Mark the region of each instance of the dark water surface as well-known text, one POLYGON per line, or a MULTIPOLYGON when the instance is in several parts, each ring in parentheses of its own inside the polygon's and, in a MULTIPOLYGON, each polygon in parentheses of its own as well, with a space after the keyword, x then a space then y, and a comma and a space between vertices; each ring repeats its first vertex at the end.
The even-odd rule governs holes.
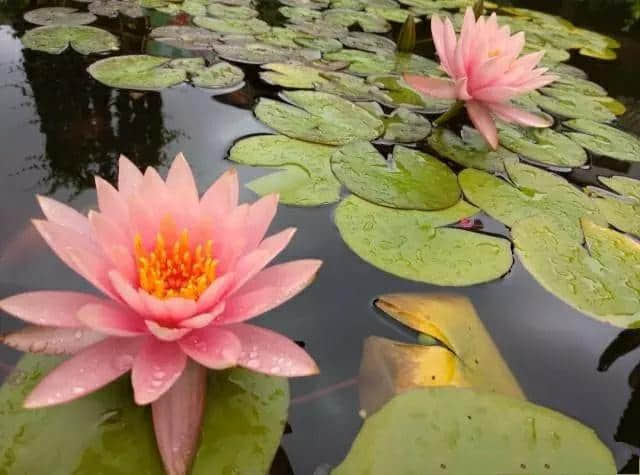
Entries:
MULTIPOLYGON (((257 323, 274 328, 296 340, 303 340, 323 372, 317 377, 292 381, 291 433, 284 436, 283 446, 296 474, 309 475, 321 464, 335 465, 343 458, 360 427, 356 379, 364 338, 370 334, 408 341, 408 334, 388 322, 370 304, 378 294, 403 291, 450 291, 469 296, 530 401, 558 410, 593 428, 614 453, 620 468, 639 450, 616 439, 639 442, 640 421, 634 422, 636 434, 615 435, 626 407, 632 403, 640 413, 640 387, 634 397, 627 378, 640 359, 640 350, 621 358, 606 373, 597 371, 598 359, 620 330, 579 314, 542 288, 517 262, 508 276, 494 283, 459 289, 447 289, 406 281, 373 268, 350 251, 341 240, 332 222, 333 206, 314 208, 281 207, 272 230, 296 225, 300 231, 281 258, 285 260, 312 257, 326 261, 314 285, 290 303, 260 318, 257 323)), ((117 156, 123 152, 140 166, 165 166, 178 151, 183 151, 194 169, 201 191, 231 164, 223 159, 232 143, 243 136, 267 131, 249 111, 256 94, 274 93, 255 80, 238 92, 213 98, 208 90, 182 85, 157 93, 140 94, 112 89, 95 82, 84 70, 96 57, 85 58, 71 51, 57 57, 22 49, 19 38, 27 27, 21 17, 24 11, 43 6, 81 6, 72 2, 15 1, 0 4, 0 297, 36 289, 93 290, 53 255, 31 225, 30 218, 41 216, 33 194, 48 194, 85 212, 97 205, 91 175, 98 174, 114 180, 117 156)), ((547 1, 512 2, 559 14, 579 25, 616 36, 623 44, 615 63, 574 57, 572 63, 584 69, 613 96, 627 104, 629 111, 621 120, 623 127, 640 135, 640 34, 621 32, 628 10, 623 2, 547 1)), ((619 174, 640 177, 640 166, 609 160, 596 160, 591 170, 574 171, 572 178, 577 184, 593 183, 597 174, 619 174)), ((100 19, 95 25, 106 27, 120 36, 126 52, 144 52, 144 22, 127 25, 117 20, 100 19)), ((0 379, 5 376, 20 354, 0 346, 0 379)), ((242 184, 262 174, 264 170, 238 167, 242 184)), ((0 334, 20 325, 13 319, 0 318, 0 334)), ((484 226, 505 231, 483 215, 484 226)), ((253 193, 243 188, 242 199, 255 199, 253 193)))

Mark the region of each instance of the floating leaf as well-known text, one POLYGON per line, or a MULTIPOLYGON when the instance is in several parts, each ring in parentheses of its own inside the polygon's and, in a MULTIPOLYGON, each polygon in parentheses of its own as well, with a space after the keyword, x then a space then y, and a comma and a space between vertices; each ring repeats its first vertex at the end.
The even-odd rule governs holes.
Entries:
POLYGON ((191 78, 193 84, 200 87, 215 89, 220 89, 219 93, 226 93, 244 86, 244 72, 239 68, 226 62, 220 62, 198 72, 191 78))
POLYGON ((229 159, 237 163, 254 166, 260 166, 281 169, 282 171, 252 181, 246 186, 261 196, 275 192, 279 193, 281 203, 302 206, 317 206, 337 202, 340 196, 340 182, 334 177, 330 167, 330 158, 334 151, 335 147, 304 142, 279 135, 261 135, 244 139, 236 143, 230 151, 229 159))
MULTIPOLYGON (((367 7, 366 10, 367 12, 376 16, 384 19, 391 22, 398 23, 404 23, 408 17, 411 12, 405 9, 397 7, 367 7)), ((421 19, 414 16, 414 23, 420 23, 421 19)))
POLYGON ((176 69, 181 69, 191 74, 196 74, 201 72, 206 68, 206 64, 204 58, 200 57, 191 57, 187 58, 179 58, 171 60, 168 64, 169 67, 176 69))
POLYGON ((591 96, 587 96, 566 90, 547 87, 542 89, 543 95, 536 92, 530 95, 533 101, 541 108, 550 113, 563 118, 581 118, 594 120, 600 122, 608 122, 615 119, 615 115, 605 106, 595 98, 591 96))
POLYGON ((351 73, 364 76, 368 76, 374 74, 386 74, 390 73, 401 74, 406 72, 415 74, 430 75, 439 75, 439 65, 431 60, 414 54, 404 53, 397 53, 393 54, 386 52, 380 51, 376 53, 351 49, 344 49, 338 52, 328 53, 323 56, 325 59, 332 60, 346 61, 350 63, 348 69, 351 73))
POLYGON ((390 115, 382 117, 385 127, 385 131, 380 140, 384 143, 405 143, 410 144, 424 140, 431 133, 431 124, 426 118, 407 109, 403 108, 397 108, 390 115))
POLYGON ((394 0, 331 0, 331 8, 336 9, 363 10, 368 6, 371 7, 394 8, 399 7, 399 4, 394 0))
MULTIPOLYGON (((0 472, 35 475, 58 473, 138 473, 148 475, 161 475, 165 473, 156 447, 149 406, 137 406, 134 402, 129 378, 121 378, 97 392, 63 405, 35 410, 21 408, 24 397, 60 359, 49 356, 25 355, 0 390, 0 412, 4 418, 0 430, 0 453, 5 454, 0 464, 0 472)), ((198 475, 224 472, 229 466, 241 473, 267 473, 280 441, 286 420, 289 397, 288 383, 284 379, 269 377, 239 369, 209 373, 207 400, 201 441, 191 473, 198 475)))
POLYGON ((476 130, 465 126, 462 130, 461 137, 446 128, 435 128, 428 140, 429 145, 439 154, 465 167, 484 170, 494 174, 505 173, 505 162, 518 162, 518 156, 501 146, 495 151, 489 148, 488 144, 476 130))
POLYGON ((640 322, 640 243, 625 235, 598 225, 587 219, 582 218, 582 228, 586 242, 586 247, 547 216, 540 215, 517 223, 511 230, 517 253, 523 264, 543 287, 579 311, 615 326, 626 327, 640 322))
POLYGON ((141 18, 145 16, 145 12, 139 4, 138 2, 129 0, 94 0, 89 4, 88 8, 90 12, 96 15, 114 18, 121 14, 131 18, 141 18))
POLYGON ((289 29, 310 35, 316 37, 335 38, 339 38, 348 33, 348 29, 345 27, 338 24, 330 23, 323 20, 319 20, 312 22, 300 22, 288 25, 289 29))
MULTIPOLYGON (((191 0, 185 0, 180 6, 180 10, 194 17, 199 16, 203 16, 207 14, 208 7, 202 4, 197 1, 191 0)), ((230 8, 244 8, 242 7, 227 7, 230 8)))
POLYGON ((550 85, 551 88, 561 90, 565 90, 582 95, 591 96, 607 96, 607 91, 600 85, 589 80, 569 75, 558 75, 556 80, 550 85))
POLYGON ((549 128, 520 127, 514 124, 507 124, 503 122, 498 122, 499 140, 504 147, 518 154, 525 159, 541 164, 550 166, 574 168, 583 166, 587 161, 587 155, 583 148, 566 136, 549 128))
POLYGON ((220 35, 205 29, 191 26, 180 26, 173 25, 155 28, 150 32, 150 37, 159 42, 178 48, 190 50, 209 50, 215 45, 219 44, 222 35, 220 35))
POLYGON ((331 158, 331 167, 337 178, 353 193, 373 203, 393 208, 424 210, 436 210, 451 207, 460 200, 460 191, 456 175, 443 163, 430 155, 400 146, 394 146, 392 159, 388 162, 370 143, 361 141, 346 145, 337 150, 331 158))
POLYGON ((125 89, 144 90, 160 90, 181 83, 187 79, 186 71, 167 67, 171 59, 144 55, 126 55, 99 60, 88 67, 87 71, 96 80, 110 87, 125 89))
POLYGON ((633 198, 640 202, 640 180, 622 176, 613 176, 611 177, 598 177, 599 181, 609 188, 621 195, 633 198))
POLYGON ((296 49, 301 46, 295 41, 296 39, 305 38, 309 39, 313 37, 304 33, 281 27, 273 27, 268 32, 257 35, 255 39, 260 42, 280 47, 287 48, 296 49))
POLYGON ((244 6, 231 6, 218 3, 211 3, 206 8, 206 13, 212 17, 218 17, 228 19, 232 19, 247 20, 258 16, 258 11, 252 8, 244 6))
POLYGON ((343 46, 341 42, 335 39, 331 38, 326 38, 318 37, 316 38, 298 38, 294 40, 297 44, 306 48, 317 50, 323 53, 327 52, 333 52, 341 50, 343 46))
POLYGON ((65 51, 69 46, 77 52, 84 55, 107 52, 117 50, 119 46, 118 38, 107 31, 97 28, 89 26, 52 25, 35 28, 27 31, 22 38, 23 45, 27 48, 52 54, 59 54, 65 51))
POLYGON ((97 20, 97 17, 91 13, 81 12, 74 8, 58 7, 46 7, 29 11, 24 14, 24 19, 29 22, 38 25, 46 26, 51 25, 84 25, 89 24, 97 20))
POLYGON ((275 130, 288 136, 312 142, 334 145, 340 145, 359 140, 373 140, 382 134, 384 126, 382 122, 367 111, 348 101, 338 96, 321 92, 303 91, 282 92, 282 97, 293 105, 285 104, 281 102, 266 98, 261 98, 255 109, 255 113, 259 120, 275 130))
POLYGON ((371 13, 353 10, 341 9, 332 9, 326 11, 323 16, 324 21, 333 24, 345 27, 349 27, 357 24, 364 32, 377 33, 384 33, 391 30, 391 25, 383 18, 371 13))
POLYGON ((588 187, 586 191, 596 203, 602 214, 610 225, 621 231, 632 234, 640 237, 640 202, 632 197, 622 197, 595 187, 588 187))
POLYGON ((461 286, 472 285, 496 279, 508 272, 512 263, 510 242, 506 239, 463 230, 443 227, 475 214, 478 209, 461 200, 451 208, 438 211, 399 210, 375 205, 352 195, 340 203, 335 212, 335 222, 344 241, 361 258, 379 269, 406 279, 440 285, 461 286))
POLYGON ((565 122, 562 124, 578 132, 565 132, 571 139, 583 147, 597 155, 606 156, 625 161, 636 162, 640 161, 640 139, 630 134, 610 126, 586 119, 578 119, 565 122))
POLYGON ((476 0, 398 0, 404 5, 416 8, 422 8, 426 9, 433 8, 437 8, 438 10, 449 9, 462 9, 468 6, 473 6, 476 0))
POLYGON ((312 22, 322 18, 322 13, 316 10, 311 9, 303 7, 293 7, 285 6, 279 8, 279 12, 290 21, 294 23, 311 21, 312 22))
POLYGON ((247 19, 221 18, 215 18, 202 16, 198 16, 193 19, 194 24, 212 31, 225 34, 240 34, 253 35, 268 32, 270 28, 268 24, 261 20, 255 18, 247 19))
POLYGON ((386 106, 395 108, 402 107, 426 113, 441 113, 450 109, 454 102, 453 100, 435 98, 420 93, 409 86, 402 77, 390 74, 386 75, 373 75, 368 77, 366 81, 380 89, 374 95, 375 100, 386 106))
POLYGON ((523 55, 533 52, 540 51, 544 51, 544 56, 540 62, 546 66, 550 65, 554 65, 561 62, 569 60, 571 55, 567 50, 556 48, 542 41, 538 44, 531 41, 534 37, 530 35, 526 37, 528 41, 522 51, 523 55))
POLYGON ((319 59, 321 55, 318 51, 300 48, 296 49, 285 48, 258 42, 253 42, 244 44, 223 44, 215 45, 214 49, 219 56, 227 60, 232 61, 249 64, 261 64, 286 61, 311 61, 315 59, 319 59))
POLYGON ((489 215, 508 226, 512 227, 520 221, 533 216, 548 215, 563 225, 567 233, 579 242, 583 239, 579 221, 581 217, 586 216, 596 220, 600 219, 598 208, 585 194, 558 175, 526 164, 515 162, 506 162, 505 168, 514 186, 502 179, 485 172, 473 169, 462 170, 458 177, 460 185, 466 198, 481 208, 489 215))
POLYGON ((445 473, 449 475, 490 474, 537 474, 550 473, 615 475, 616 467, 612 454, 592 430, 576 421, 557 412, 528 402, 496 394, 479 392, 470 389, 441 387, 418 389, 400 394, 365 422, 345 460, 332 471, 332 475, 434 474, 445 473))
POLYGON ((371 33, 361 32, 350 32, 349 34, 339 39, 345 47, 371 52, 382 52, 393 53, 396 49, 396 45, 394 41, 389 38, 371 33))
POLYGON ((582 70, 574 66, 566 64, 560 63, 555 65, 551 68, 551 72, 557 74, 575 77, 581 79, 587 79, 587 74, 582 70))
POLYGON ((311 9, 322 9, 326 8, 329 4, 329 0, 280 0, 278 1, 284 5, 294 7, 303 7, 311 9))

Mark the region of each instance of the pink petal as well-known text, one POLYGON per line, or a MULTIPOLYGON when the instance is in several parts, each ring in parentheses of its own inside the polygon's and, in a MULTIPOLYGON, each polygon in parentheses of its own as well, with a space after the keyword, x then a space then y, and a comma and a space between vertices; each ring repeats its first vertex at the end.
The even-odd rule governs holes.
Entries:
POLYGON ((519 87, 503 86, 489 86, 480 89, 474 90, 473 95, 474 100, 482 102, 490 102, 494 103, 505 102, 516 96, 523 94, 525 91, 519 87))
POLYGON ((279 196, 276 194, 271 194, 261 198, 249 207, 246 226, 246 232, 248 237, 245 252, 255 249, 263 239, 270 225, 274 218, 277 211, 279 196))
POLYGON ((192 328, 169 328, 162 325, 152 320, 146 320, 144 323, 153 336, 162 341, 167 342, 173 342, 179 340, 192 331, 192 328))
POLYGON ((182 153, 179 153, 174 159, 167 175, 166 184, 168 190, 181 204, 186 210, 193 209, 198 205, 198 193, 195 181, 190 166, 182 153))
POLYGON ((73 354, 81 350, 102 340, 106 337, 99 333, 84 329, 46 327, 33 325, 28 325, 16 331, 0 336, 0 342, 10 347, 23 352, 50 354, 73 354))
POLYGON ((451 77, 455 79, 464 75, 464 71, 459 71, 456 66, 455 59, 455 53, 457 42, 454 28, 449 18, 445 18, 443 30, 443 39, 444 53, 447 59, 446 62, 451 77))
POLYGON ((189 362, 180 377, 166 393, 152 404, 152 412, 154 428, 157 444, 167 475, 187 475, 198 446, 204 413, 207 384, 207 373, 205 368, 195 362, 189 362))
POLYGON ((129 241, 128 233, 119 228, 116 223, 101 213, 97 213, 92 211, 89 215, 93 236, 101 247, 102 251, 110 260, 112 265, 118 269, 126 278, 129 282, 137 278, 137 271, 135 262, 131 250, 133 243, 129 241))
POLYGON ((225 216, 238 205, 238 200, 239 188, 238 184, 237 171, 233 168, 228 170, 209 187, 202 197, 200 203, 200 207, 202 215, 210 216, 216 221, 225 216))
POLYGON ((139 405, 144 405, 153 402, 167 392, 184 371, 187 360, 186 356, 176 343, 168 343, 159 341, 154 338, 147 338, 143 344, 135 359, 132 371, 132 382, 135 402, 139 405))
POLYGON ((82 307, 77 314, 77 318, 85 325, 90 328, 111 336, 129 337, 143 334, 147 332, 142 318, 127 308, 113 303, 105 303, 89 304, 82 307))
POLYGON ((469 101, 465 103, 468 114, 474 126, 478 130, 488 143, 494 150, 497 149, 498 143, 498 136, 496 126, 487 109, 481 104, 475 101, 469 101))
POLYGON ((231 332, 225 329, 214 326, 209 326, 192 332, 188 335, 179 341, 180 348, 191 358, 206 367, 213 369, 225 369, 236 365, 242 349, 240 342, 236 336, 231 332))
POLYGON ((200 314, 180 322, 181 327, 191 328, 195 329, 202 328, 208 325, 217 317, 223 312, 226 306, 225 301, 221 302, 208 312, 206 313, 200 314))
POLYGON ((244 204, 234 208, 219 226, 216 233, 219 237, 217 242, 214 242, 214 253, 218 263, 216 270, 221 274, 225 274, 233 269, 238 259, 242 254, 246 246, 247 241, 246 228, 249 206, 244 204))
POLYGON ((80 234, 89 235, 89 223, 86 217, 81 214, 74 209, 57 201, 50 198, 38 195, 37 198, 40 206, 47 219, 61 226, 70 228, 80 234))
POLYGON ((527 79, 527 77, 531 74, 533 69, 537 65, 544 55, 544 51, 538 51, 526 55, 519 58, 511 64, 509 71, 501 77, 497 79, 496 84, 500 85, 517 84, 522 81, 527 79))
POLYGON ((116 270, 111 270, 108 274, 114 289, 126 305, 130 306, 133 310, 135 312, 140 315, 148 315, 149 311, 144 304, 142 298, 129 282, 116 270))
POLYGON ((242 352, 238 361, 238 365, 259 372, 279 376, 290 377, 311 375, 319 372, 318 367, 308 354, 295 343, 287 338, 272 331, 248 324, 239 323, 232 325, 224 326, 225 330, 229 330, 239 339, 242 346, 242 352))
POLYGON ((96 176, 95 181, 98 204, 100 211, 115 222, 124 229, 127 229, 128 213, 128 208, 124 199, 113 186, 101 178, 96 176))
POLYGON ((421 93, 432 97, 444 99, 457 99, 455 83, 452 80, 422 76, 405 73, 403 76, 405 81, 408 85, 421 93))
POLYGON ((470 72, 468 69, 469 61, 472 55, 474 45, 473 43, 475 35, 475 28, 476 20, 472 8, 468 7, 465 12, 460 36, 458 46, 461 50, 465 73, 468 75, 470 72))
POLYGON ((113 269, 113 265, 105 256, 93 253, 89 250, 81 248, 68 248, 67 253, 77 272, 98 289, 113 299, 118 299, 118 295, 113 288, 108 274, 113 269))
POLYGON ((226 309, 223 315, 215 321, 223 325, 247 320, 275 308, 293 297, 303 290, 311 283, 322 263, 320 260, 299 260, 272 266, 263 270, 239 290, 237 294, 226 301, 226 309))
POLYGON ((142 174, 138 168, 126 157, 124 155, 120 155, 119 160, 118 183, 118 190, 125 198, 134 194, 142 183, 142 174))
POLYGON ((68 328, 76 328, 82 325, 76 317, 79 310, 85 305, 105 302, 107 301, 92 295, 74 292, 52 291, 37 291, 20 294, 6 298, 0 301, 0 309, 24 321, 38 325, 68 328))
POLYGON ((541 115, 528 112, 519 108, 503 104, 487 104, 487 106, 491 112, 495 114, 501 119, 508 122, 514 122, 525 126, 542 128, 551 126, 553 122, 541 115))
POLYGON ((431 28, 432 36, 435 48, 442 67, 446 73, 451 77, 453 73, 449 64, 445 43, 444 24, 438 15, 433 15, 431 19, 431 28))
POLYGON ((186 318, 189 318, 197 313, 197 303, 192 300, 179 297, 174 297, 167 299, 161 299, 150 294, 142 289, 138 289, 138 295, 146 308, 145 314, 155 321, 177 323, 186 318))
POLYGON ((157 208, 152 208, 143 199, 138 196, 133 196, 128 201, 128 207, 129 223, 127 224, 130 230, 132 237, 139 235, 143 246, 146 250, 152 249, 155 243, 160 221, 155 213, 157 208))
POLYGON ((35 408, 49 406, 66 402, 79 398, 104 386, 130 370, 140 344, 140 338, 120 338, 110 337, 86 348, 62 363, 44 378, 31 393, 24 402, 24 408, 35 408))
POLYGON ((215 279, 213 282, 200 297, 196 303, 197 305, 196 313, 203 313, 213 308, 232 286, 235 280, 235 273, 228 273, 215 279))
POLYGON ((532 91, 543 87, 557 80, 557 76, 549 75, 544 75, 524 82, 518 85, 518 87, 520 94, 532 91))

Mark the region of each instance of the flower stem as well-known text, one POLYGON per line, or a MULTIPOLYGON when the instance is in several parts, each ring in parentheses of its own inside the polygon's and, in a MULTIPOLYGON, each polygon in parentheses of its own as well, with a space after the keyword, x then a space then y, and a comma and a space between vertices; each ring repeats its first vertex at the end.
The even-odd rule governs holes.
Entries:
POLYGON ((464 106, 464 101, 458 101, 452 105, 450 109, 444 113, 433 122, 434 126, 439 126, 447 122, 458 115, 461 111, 464 106))

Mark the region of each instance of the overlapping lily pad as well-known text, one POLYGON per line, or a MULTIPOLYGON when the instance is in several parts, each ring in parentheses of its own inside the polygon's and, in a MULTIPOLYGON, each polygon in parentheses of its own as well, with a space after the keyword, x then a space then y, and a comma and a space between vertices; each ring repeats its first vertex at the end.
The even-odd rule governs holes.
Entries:
POLYGON ((216 89, 218 93, 226 93, 244 86, 244 72, 238 67, 226 62, 219 62, 211 66, 198 71, 192 76, 191 81, 194 85, 205 88, 216 89))
POLYGON ((383 18, 371 13, 356 10, 340 9, 331 9, 324 13, 323 18, 326 22, 344 27, 349 27, 353 25, 358 25, 364 32, 377 33, 385 33, 391 30, 391 25, 383 18))
POLYGON ((256 18, 247 19, 227 18, 217 18, 202 16, 196 16, 193 20, 194 25, 216 32, 224 34, 236 34, 253 35, 268 32, 270 28, 268 24, 263 21, 256 18))
POLYGON ((406 279, 440 285, 462 286, 476 284, 496 279, 507 273, 512 264, 511 245, 506 239, 459 229, 443 227, 475 214, 479 210, 463 201, 447 209, 436 211, 399 210, 376 205, 351 195, 336 208, 335 221, 341 236, 347 245, 361 258, 379 269, 406 279))
POLYGON ((592 96, 588 96, 566 90, 548 87, 542 89, 544 94, 534 92, 530 96, 537 105, 544 110, 554 115, 564 118, 573 118, 590 119, 599 122, 609 122, 615 119, 615 114, 599 100, 592 96))
POLYGON ((29 11, 24 14, 24 19, 29 22, 34 24, 43 26, 58 25, 86 25, 96 21, 97 17, 91 13, 81 12, 74 8, 60 7, 45 7, 29 11))
POLYGON ((311 21, 304 21, 297 22, 288 26, 289 29, 310 35, 316 37, 335 38, 339 38, 348 33, 348 29, 341 25, 334 23, 330 23, 324 20, 311 21))
POLYGON ((23 45, 27 48, 52 54, 59 54, 63 52, 70 46, 75 51, 84 55, 114 51, 119 48, 119 42, 117 37, 107 31, 97 28, 89 26, 61 25, 52 25, 50 26, 44 26, 32 29, 26 32, 22 39, 23 45))
MULTIPOLYGON (((48 475, 52 473, 135 473, 151 475, 165 474, 156 446, 149 407, 134 405, 129 377, 123 377, 99 391, 69 403, 55 407, 35 410, 21 408, 24 398, 35 385, 60 359, 49 356, 26 355, 18 364, 17 368, 0 389, 0 412, 4 418, 0 430, 0 450, 5 456, 0 462, 0 472, 35 475, 48 475)), ((281 438, 287 416, 289 389, 286 379, 270 377, 239 369, 209 373, 207 399, 201 440, 191 473, 198 475, 223 472, 233 466, 241 473, 264 473, 268 471, 281 438)))
POLYGON ((388 162, 369 142, 353 142, 338 149, 331 158, 331 167, 337 178, 353 193, 373 203, 393 208, 423 210, 436 210, 450 207, 457 203, 460 198, 460 191, 456 176, 446 165, 430 155, 400 146, 394 146, 392 158, 388 162))
POLYGON ((144 55, 127 55, 104 59, 93 63, 87 70, 92 77, 105 85, 116 88, 140 90, 160 90, 181 83, 187 79, 186 70, 167 67, 171 59, 144 55))
POLYGON ((611 177, 599 177, 599 181, 609 188, 621 195, 634 199, 640 202, 640 180, 622 176, 613 176, 611 177))
POLYGON ((303 7, 313 9, 323 9, 329 6, 329 0, 280 0, 278 1, 284 5, 294 7, 303 7))
POLYGON ((423 140, 431 133, 431 124, 426 118, 421 115, 404 108, 395 109, 390 115, 383 115, 382 110, 377 103, 373 103, 379 108, 378 116, 382 119, 385 125, 385 131, 379 142, 388 144, 393 143, 399 143, 412 144, 423 140))
POLYGON ((489 215, 508 226, 512 227, 519 222, 529 217, 541 215, 549 216, 563 226, 566 233, 578 242, 582 242, 582 232, 579 221, 581 217, 586 216, 597 221, 602 221, 598 208, 585 194, 558 175, 526 164, 515 162, 506 162, 505 168, 513 185, 502 179, 485 172, 473 169, 467 169, 458 174, 459 182, 466 198, 481 208, 489 215))
POLYGON ((214 49, 221 58, 231 61, 248 64, 261 64, 288 61, 312 61, 320 58, 321 54, 319 51, 302 48, 294 49, 277 46, 261 42, 251 42, 249 43, 234 43, 214 45, 214 49))
POLYGON ((607 96, 607 90, 598 84, 583 78, 579 78, 571 75, 558 75, 556 80, 549 86, 554 89, 565 90, 579 94, 589 96, 607 96))
POLYGON ((406 72, 410 73, 426 75, 440 75, 439 65, 431 60, 414 54, 404 53, 397 53, 393 54, 389 52, 379 51, 376 53, 351 49, 344 49, 337 52, 324 54, 324 58, 330 60, 348 61, 349 65, 348 71, 354 74, 365 76, 390 73, 401 74, 406 72))
POLYGON ((640 243, 627 236, 583 218, 581 223, 586 241, 586 248, 555 221, 546 216, 540 215, 517 223, 511 231, 518 255, 526 268, 543 287, 579 311, 598 319, 623 328, 640 322, 640 243))
POLYGON ((375 86, 379 89, 373 96, 376 101, 386 106, 395 108, 402 107, 426 113, 441 113, 447 111, 453 105, 454 101, 446 99, 438 99, 420 93, 409 86, 402 77, 391 74, 386 74, 382 75, 372 75, 367 78, 367 82, 375 86))
MULTIPOLYGON (((414 13, 409 10, 397 7, 367 7, 366 11, 371 14, 384 19, 390 22, 399 23, 404 23, 410 13, 414 13)), ((414 16, 414 23, 420 23, 422 20, 416 16, 414 16)))
POLYGON ((121 14, 131 18, 141 18, 145 16, 145 12, 139 4, 138 2, 130 0, 94 0, 89 4, 88 8, 90 12, 96 15, 114 18, 121 14))
POLYGON ((393 40, 384 36, 363 32, 350 32, 349 34, 339 39, 345 47, 371 52, 384 52, 393 53, 396 49, 396 45, 393 40))
POLYGON ((498 125, 500 145, 518 154, 525 159, 541 164, 554 167, 567 168, 582 167, 587 161, 587 155, 584 149, 566 136, 549 128, 520 127, 514 124, 507 124, 499 121, 498 125))
POLYGON ((312 9, 303 7, 295 7, 285 6, 279 8, 279 12, 290 21, 294 23, 301 22, 315 21, 322 18, 322 13, 317 10, 312 9))
POLYGON ((568 120, 562 124, 577 132, 565 132, 571 139, 593 153, 625 161, 636 162, 640 161, 640 138, 610 126, 587 119, 568 120))
POLYGON ((465 126, 462 130, 460 136, 445 128, 435 128, 428 140, 429 145, 440 155, 462 166, 486 171, 495 174, 501 174, 506 173, 505 162, 518 162, 517 155, 501 146, 495 151, 490 148, 487 143, 475 129, 465 126))
POLYGON ((372 140, 378 137, 383 133, 384 125, 380 120, 364 109, 338 96, 321 92, 303 91, 282 92, 282 97, 293 105, 262 97, 255 108, 255 115, 264 123, 275 130, 287 136, 312 142, 333 145, 341 145, 360 140, 372 140))
POLYGON ((218 45, 222 35, 213 32, 203 28, 188 26, 171 25, 156 28, 151 31, 150 37, 155 40, 174 47, 190 50, 210 50, 214 45, 218 45))
POLYGON ((264 195, 275 192, 279 193, 281 203, 300 206, 318 206, 339 201, 341 184, 333 175, 330 165, 330 157, 335 152, 335 147, 300 141, 280 135, 261 135, 244 139, 235 144, 230 152, 229 159, 240 164, 272 168, 282 170, 250 182, 247 187, 260 195, 264 195))
POLYGON ((609 192, 593 187, 588 187, 586 191, 597 204, 602 214, 609 223, 617 229, 623 232, 633 234, 640 237, 640 202, 632 197, 619 196, 609 192))
POLYGON ((605 475, 615 475, 616 467, 612 454, 591 429, 570 418, 552 410, 524 401, 500 395, 459 388, 442 387, 418 389, 400 394, 364 423, 345 460, 332 471, 332 475, 366 474, 370 475, 405 474, 428 474, 445 473, 449 475, 498 474, 591 473, 605 475))
POLYGON ((209 16, 230 19, 247 20, 258 16, 258 11, 252 8, 244 6, 231 6, 220 3, 210 3, 206 8, 206 12, 209 16))

